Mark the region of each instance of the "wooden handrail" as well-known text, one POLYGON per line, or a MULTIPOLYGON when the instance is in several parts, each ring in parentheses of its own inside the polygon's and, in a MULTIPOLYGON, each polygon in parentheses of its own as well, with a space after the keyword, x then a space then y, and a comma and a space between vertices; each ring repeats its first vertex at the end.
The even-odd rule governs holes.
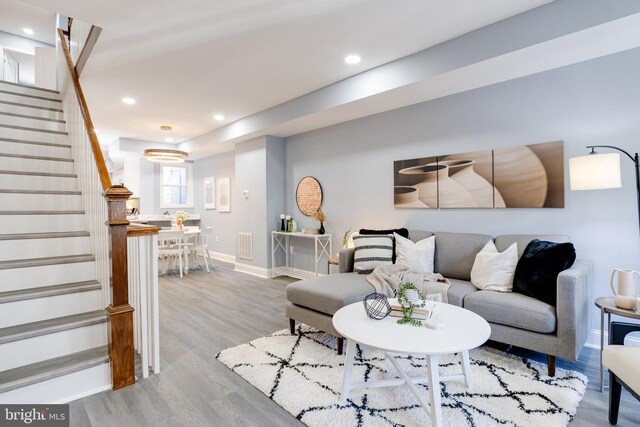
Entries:
POLYGON ((66 41, 64 31, 58 28, 58 33, 70 76, 74 86, 77 98, 89 138, 96 165, 99 175, 103 190, 107 190, 112 187, 112 184, 99 142, 96 136, 94 127, 83 92, 71 55, 69 48, 66 41))
POLYGON ((130 224, 127 228, 127 237, 138 236, 142 236, 155 235, 159 234, 161 227, 152 225, 142 224, 130 224))
POLYGON ((58 29, 58 33, 66 61, 69 75, 74 86, 78 103, 84 120, 92 151, 106 201, 108 218, 106 225, 108 225, 111 244, 111 304, 105 309, 109 317, 109 355, 111 360, 112 388, 115 390, 135 383, 135 366, 133 332, 133 309, 128 300, 128 278, 127 227, 130 223, 126 218, 126 202, 132 194, 128 189, 121 185, 112 185, 111 181, 98 140, 95 134, 94 126, 87 105, 63 30, 58 29))

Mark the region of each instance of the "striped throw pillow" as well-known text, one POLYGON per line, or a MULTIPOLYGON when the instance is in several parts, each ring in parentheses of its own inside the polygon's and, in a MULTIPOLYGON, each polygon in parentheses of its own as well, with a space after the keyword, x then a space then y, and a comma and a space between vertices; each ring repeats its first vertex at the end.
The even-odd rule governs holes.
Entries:
POLYGON ((368 274, 372 272, 375 267, 387 264, 393 264, 392 258, 393 256, 393 243, 394 239, 392 235, 363 235, 357 234, 352 237, 354 244, 354 272, 361 274, 368 274))

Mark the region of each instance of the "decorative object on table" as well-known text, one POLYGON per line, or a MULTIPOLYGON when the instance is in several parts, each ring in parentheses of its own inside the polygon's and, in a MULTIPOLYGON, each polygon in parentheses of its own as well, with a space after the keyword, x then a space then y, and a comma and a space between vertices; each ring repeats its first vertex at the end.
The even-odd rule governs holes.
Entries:
POLYGON ((310 216, 317 212, 321 208, 323 199, 323 193, 321 185, 315 177, 307 176, 300 180, 296 189, 296 201, 299 209, 305 216, 310 216))
POLYGON ((319 234, 317 228, 309 227, 307 228, 303 228, 302 231, 303 234, 307 234, 312 235, 319 234))
POLYGON ((281 214, 280 217, 281 222, 280 223, 280 231, 282 232, 286 231, 285 226, 285 214, 281 214))
POLYGON ((230 190, 230 177, 222 177, 217 179, 218 207, 218 212, 230 212, 231 193, 230 190))
POLYGON ((548 143, 503 148, 474 152, 418 158, 394 162, 394 207, 399 208, 519 208, 564 207, 564 182, 563 141, 556 141, 548 143))
POLYGON ((321 208, 311 216, 317 221, 320 222, 319 233, 319 234, 323 235, 325 233, 325 229, 323 223, 326 219, 326 215, 323 212, 321 208))
POLYGON ((342 249, 344 249, 348 248, 348 245, 351 232, 351 225, 346 232, 344 234, 342 240, 342 249))
POLYGON ((216 208, 215 197, 215 177, 205 177, 204 180, 204 205, 205 209, 212 210, 216 208))
POLYGON ((177 222, 176 224, 179 229, 182 230, 185 221, 189 218, 190 218, 190 214, 185 211, 184 211, 178 210, 180 211, 176 211, 175 217, 176 217, 177 222))
POLYGON ((130 197, 126 202, 126 211, 127 215, 137 215, 139 214, 140 206, 140 198, 138 197, 130 197))
POLYGON ((291 232, 297 232, 297 223, 294 218, 293 220, 292 218, 292 223, 291 232))
POLYGON ((388 301, 386 295, 377 293, 371 293, 364 298, 363 303, 368 317, 375 320, 380 320, 388 316, 391 311, 391 306, 388 301))
MULTIPOLYGON (((348 405, 338 405, 339 386, 343 381, 345 357, 336 354, 336 337, 302 324, 294 336, 286 329, 222 351, 214 357, 232 371, 309 427, 324 427, 330 422, 334 426, 385 425, 428 426, 429 420, 408 387, 362 389, 351 391, 348 405)), ((442 393, 443 426, 483 426, 506 425, 566 427, 576 413, 587 388, 587 376, 576 371, 557 368, 556 377, 550 380, 546 375, 546 365, 533 360, 520 358, 488 347, 480 347, 469 351, 470 364, 474 380, 474 389, 468 389, 462 381, 446 382, 446 393, 442 393)), ((394 369, 382 351, 360 346, 358 355, 359 367, 354 367, 352 381, 362 383, 387 379, 388 372, 394 369)), ((395 359, 405 371, 416 369, 416 375, 424 374, 425 357, 416 355, 409 358, 401 355, 395 359)), ((459 357, 448 355, 440 359, 441 375, 449 375, 459 368, 459 357)))
POLYGON ((637 308, 636 301, 636 293, 635 278, 636 276, 640 277, 640 272, 628 269, 614 269, 612 272, 610 286, 611 284, 611 289, 614 295, 614 302, 617 307, 630 310, 634 310, 637 308), (617 271, 618 275, 618 283, 617 290, 614 286, 614 278, 617 271))
POLYGON ((640 158, 638 152, 633 155, 618 147, 606 145, 596 145, 592 146, 586 146, 592 151, 586 156, 569 158, 570 180, 571 190, 591 190, 621 188, 620 154, 616 153, 598 154, 594 148, 607 148, 616 150, 624 154, 634 163, 635 171, 637 198, 638 219, 640 227, 640 158))
POLYGON ((413 283, 408 282, 401 285, 399 288, 396 296, 402 309, 402 317, 397 322, 400 324, 410 324, 416 326, 422 326, 421 320, 414 316, 414 309, 420 309, 425 307, 425 302, 423 296, 413 283))

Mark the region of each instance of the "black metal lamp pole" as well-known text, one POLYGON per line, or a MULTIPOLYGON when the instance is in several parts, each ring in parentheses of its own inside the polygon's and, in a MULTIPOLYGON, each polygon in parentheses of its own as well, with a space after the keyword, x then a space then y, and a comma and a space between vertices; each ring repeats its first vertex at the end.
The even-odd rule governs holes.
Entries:
POLYGON ((638 153, 633 156, 626 151, 618 147, 607 145, 594 145, 592 146, 588 146, 585 148, 589 148, 592 150, 590 154, 595 154, 595 148, 608 148, 616 150, 621 152, 631 159, 635 165, 636 189, 637 193, 638 217, 639 225, 640 228, 640 161, 638 153))

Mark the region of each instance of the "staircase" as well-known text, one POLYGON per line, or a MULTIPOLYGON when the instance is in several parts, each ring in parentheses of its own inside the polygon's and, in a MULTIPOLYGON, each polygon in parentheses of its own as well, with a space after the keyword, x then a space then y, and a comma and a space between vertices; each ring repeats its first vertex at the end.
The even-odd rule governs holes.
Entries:
POLYGON ((78 180, 76 176, 59 94, 52 91, 0 82, 0 403, 62 403, 111 388, 111 375, 107 346, 107 319, 101 284, 96 279, 96 267, 78 180))

